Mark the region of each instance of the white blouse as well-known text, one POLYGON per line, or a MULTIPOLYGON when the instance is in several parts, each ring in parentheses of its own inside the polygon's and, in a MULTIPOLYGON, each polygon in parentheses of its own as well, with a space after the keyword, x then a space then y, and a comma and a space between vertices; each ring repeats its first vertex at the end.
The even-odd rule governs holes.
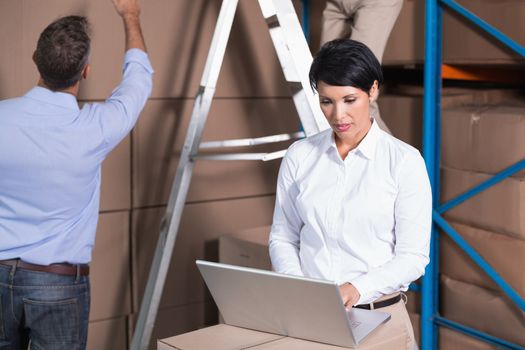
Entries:
POLYGON ((356 304, 370 303, 380 296, 406 290, 411 282, 420 277, 429 261, 429 250, 432 204, 430 184, 423 159, 417 150, 381 130, 374 121, 371 128, 359 145, 348 154, 344 161, 339 156, 331 129, 294 143, 288 150, 282 162, 279 174, 274 215, 269 244, 270 254, 273 267, 277 272, 336 281, 339 285, 350 281, 362 295, 356 304))

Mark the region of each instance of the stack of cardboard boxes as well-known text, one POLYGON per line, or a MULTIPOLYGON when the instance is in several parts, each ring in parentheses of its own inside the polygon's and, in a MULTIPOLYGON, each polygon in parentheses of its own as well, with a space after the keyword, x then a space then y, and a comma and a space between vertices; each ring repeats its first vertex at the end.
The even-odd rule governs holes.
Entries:
MULTIPOLYGON (((487 104, 458 107, 443 110, 442 139, 442 200, 447 201, 489 178, 509 166, 525 158, 525 143, 523 137, 525 130, 525 103, 509 101, 496 104, 487 104)), ((447 212, 445 216, 468 243, 521 295, 525 295, 525 275, 522 270, 525 265, 525 231, 523 209, 525 203, 524 178, 521 172, 481 193, 447 212)), ((442 232, 440 257, 442 278, 441 289, 441 312, 444 317, 520 345, 525 346, 525 315, 478 266, 442 232)))
MULTIPOLYGON (((525 148, 523 143, 525 112, 522 92, 508 89, 493 90, 445 88, 442 92, 442 172, 441 185, 442 201, 448 200, 525 157, 525 148)), ((523 268, 525 264, 524 217, 522 208, 524 199, 523 177, 518 174, 457 207, 445 215, 456 229, 509 283, 521 296, 525 296, 523 268)), ((441 233, 440 260, 442 279, 440 296, 442 316, 523 346, 525 323, 525 314, 504 296, 503 292, 445 234, 441 233)), ((497 64, 506 69, 524 61, 519 55, 505 48, 460 17, 445 8, 443 27, 443 61, 448 64, 479 65, 497 64)), ((422 88, 395 85, 385 90, 379 101, 382 116, 397 137, 421 149, 422 107, 422 88)), ((388 42, 384 58, 384 65, 414 66, 424 61, 424 2, 407 0, 388 42)), ((521 44, 525 45, 525 37, 517 35, 523 31, 524 3, 519 1, 502 1, 460 0, 459 3, 521 44)), ((440 326, 439 335, 440 349, 492 349, 496 347, 440 326)), ((408 308, 417 334, 419 319, 419 295, 410 292, 408 308)))

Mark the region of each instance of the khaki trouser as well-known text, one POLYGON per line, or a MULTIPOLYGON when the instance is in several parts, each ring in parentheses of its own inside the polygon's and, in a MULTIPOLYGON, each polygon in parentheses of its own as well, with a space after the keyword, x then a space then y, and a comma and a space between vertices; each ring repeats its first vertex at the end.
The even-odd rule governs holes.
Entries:
MULTIPOLYGON (((323 21, 321 37, 321 44, 337 38, 350 38, 363 43, 369 47, 379 61, 381 62, 388 38, 402 7, 403 0, 327 0, 326 8, 323 12, 323 21)), ((371 116, 377 121, 379 126, 384 130, 391 133, 387 126, 380 117, 379 109, 375 100, 371 105, 371 116)))
MULTIPOLYGON (((389 334, 404 334, 406 340, 403 348, 401 349, 412 350, 417 349, 413 329, 405 304, 405 300, 406 296, 402 296, 402 299, 398 302, 392 305, 378 309, 377 311, 385 312, 391 314, 391 319, 374 332, 374 337, 385 338, 385 337, 389 337, 389 334), (381 333, 385 334, 383 337, 381 333)), ((380 298, 375 301, 379 301, 391 298, 400 293, 395 293, 380 298)), ((366 343, 366 338, 363 344, 364 346, 366 343)), ((387 349, 390 350, 398 350, 397 348, 395 349, 387 349)))

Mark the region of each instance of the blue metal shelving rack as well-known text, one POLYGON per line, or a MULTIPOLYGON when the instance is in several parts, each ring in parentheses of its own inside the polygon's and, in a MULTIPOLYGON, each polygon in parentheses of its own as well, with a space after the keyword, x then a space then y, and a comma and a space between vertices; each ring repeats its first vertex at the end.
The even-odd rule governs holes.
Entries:
POLYGON ((443 6, 459 14, 476 25, 514 51, 525 58, 525 49, 502 33, 463 7, 453 0, 426 0, 425 29, 424 103, 423 152, 432 187, 433 197, 433 223, 431 243, 431 259, 421 285, 422 300, 421 323, 421 344, 422 350, 438 350, 438 326, 443 326, 468 335, 503 348, 512 349, 525 349, 518 345, 451 321, 439 315, 439 282, 438 269, 439 265, 438 234, 438 227, 448 235, 457 244, 488 274, 503 291, 521 310, 525 311, 525 301, 462 237, 443 219, 442 214, 475 195, 496 184, 508 177, 525 168, 525 160, 520 161, 494 176, 490 179, 444 204, 439 204, 440 190, 440 109, 441 88, 442 16, 443 6))
MULTIPOLYGON (((442 214, 470 198, 525 168, 525 159, 509 167, 488 180, 447 202, 440 205, 440 142, 441 132, 440 128, 441 112, 440 102, 441 98, 442 32, 442 12, 444 6, 470 21, 523 57, 525 57, 525 48, 521 46, 499 31, 463 7, 453 0, 426 0, 425 18, 424 112, 423 135, 423 153, 432 187, 433 199, 433 221, 430 253, 431 259, 420 286, 412 284, 411 290, 422 293, 421 324, 421 350, 438 350, 438 327, 443 326, 505 349, 525 349, 518 345, 452 321, 439 315, 439 260, 438 227, 442 230, 472 258, 519 308, 525 312, 525 301, 443 218, 442 214)), ((302 0, 302 16, 303 30, 308 40, 309 30, 310 0, 302 0)))

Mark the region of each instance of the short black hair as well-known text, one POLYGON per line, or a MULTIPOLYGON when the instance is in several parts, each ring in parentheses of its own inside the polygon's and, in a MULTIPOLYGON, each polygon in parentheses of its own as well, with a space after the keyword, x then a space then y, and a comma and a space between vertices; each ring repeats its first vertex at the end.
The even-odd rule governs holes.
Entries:
POLYGON ((90 49, 90 45, 89 24, 86 17, 78 16, 67 16, 58 19, 48 25, 40 35, 35 54, 35 62, 39 72, 46 85, 53 90, 57 90, 67 88, 72 86, 81 79, 82 71, 87 63, 90 49))
POLYGON ((362 90, 368 94, 376 79, 379 86, 383 83, 383 76, 380 63, 370 49, 364 43, 349 39, 337 39, 324 44, 314 58, 310 69, 309 76, 311 87, 317 91, 317 84, 321 81, 329 85, 340 86, 350 86, 358 88, 362 90))

